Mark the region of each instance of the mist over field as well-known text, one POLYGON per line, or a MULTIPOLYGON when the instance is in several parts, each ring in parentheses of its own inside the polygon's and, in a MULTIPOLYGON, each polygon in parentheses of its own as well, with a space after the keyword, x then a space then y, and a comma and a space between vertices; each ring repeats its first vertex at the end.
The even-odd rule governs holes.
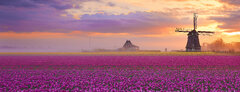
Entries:
POLYGON ((240 42, 235 42, 227 43, 225 42, 221 39, 217 39, 217 40, 213 42, 208 44, 209 43, 203 44, 204 46, 203 45, 203 50, 208 51, 222 52, 226 51, 224 52, 239 52, 240 50, 240 42))

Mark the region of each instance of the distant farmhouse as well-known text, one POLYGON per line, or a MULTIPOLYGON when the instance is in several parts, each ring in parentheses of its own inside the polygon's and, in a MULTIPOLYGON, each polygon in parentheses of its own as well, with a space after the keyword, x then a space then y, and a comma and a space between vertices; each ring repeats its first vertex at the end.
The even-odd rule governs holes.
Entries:
POLYGON ((130 40, 127 40, 123 46, 123 47, 118 50, 120 51, 139 51, 139 46, 133 45, 130 40))

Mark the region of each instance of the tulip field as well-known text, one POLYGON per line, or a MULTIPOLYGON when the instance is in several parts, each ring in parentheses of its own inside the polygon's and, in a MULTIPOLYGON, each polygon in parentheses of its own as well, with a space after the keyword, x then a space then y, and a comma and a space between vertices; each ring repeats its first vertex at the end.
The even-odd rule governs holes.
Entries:
POLYGON ((191 56, 187 55, 183 56, 171 55, 148 56, 140 55, 127 56, 115 55, 114 56, 106 55, 101 56, 99 55, 86 55, 88 56, 80 55, 39 55, 40 56, 34 55, 6 55, 4 56, 0 56, 0 91, 3 92, 11 91, 12 92, 21 91, 25 92, 34 91, 67 91, 80 92, 78 91, 103 92, 107 91, 116 92, 135 91, 139 92, 146 91, 154 91, 185 92, 192 92, 219 91, 217 92, 226 91, 236 92, 240 91, 240 56, 236 55, 197 55, 191 56))

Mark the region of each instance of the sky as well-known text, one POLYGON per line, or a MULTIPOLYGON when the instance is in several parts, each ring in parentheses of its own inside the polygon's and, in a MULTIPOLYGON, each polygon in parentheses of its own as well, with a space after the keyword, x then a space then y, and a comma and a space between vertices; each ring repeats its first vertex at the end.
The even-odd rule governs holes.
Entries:
POLYGON ((170 50, 176 50, 185 49, 187 38, 187 33, 179 33, 175 32, 175 28, 193 28, 193 13, 198 13, 198 31, 212 31, 216 34, 210 35, 199 34, 201 44, 213 42, 215 40, 221 38, 227 43, 236 42, 240 42, 240 0, 0 0, 0 52, 78 52, 83 50, 102 49, 116 49, 122 47, 126 40, 131 40, 133 44, 137 45, 143 50, 163 50, 167 48, 170 50))

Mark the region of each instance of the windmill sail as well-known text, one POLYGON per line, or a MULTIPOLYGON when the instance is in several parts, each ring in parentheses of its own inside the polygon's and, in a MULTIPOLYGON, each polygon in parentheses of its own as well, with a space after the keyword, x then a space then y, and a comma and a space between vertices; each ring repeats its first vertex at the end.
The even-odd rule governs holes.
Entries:
POLYGON ((193 19, 194 26, 194 30, 198 29, 197 28, 197 17, 198 19, 197 13, 194 13, 194 19, 193 17, 194 21, 193 19))

